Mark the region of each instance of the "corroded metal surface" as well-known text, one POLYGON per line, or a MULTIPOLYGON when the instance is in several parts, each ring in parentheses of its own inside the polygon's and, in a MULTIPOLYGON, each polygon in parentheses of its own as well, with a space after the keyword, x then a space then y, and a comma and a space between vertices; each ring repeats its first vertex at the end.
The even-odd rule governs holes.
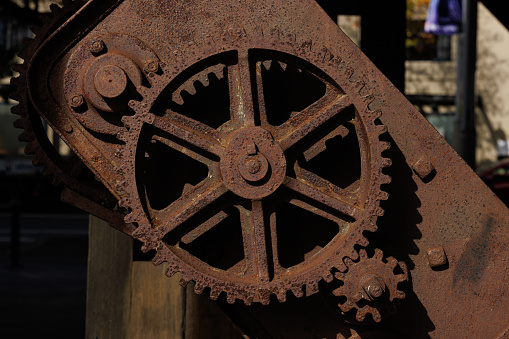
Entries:
POLYGON ((30 43, 17 79, 20 121, 30 153, 66 186, 63 198, 110 221, 113 226, 143 242, 143 250, 154 255, 154 264, 168 263, 167 275, 181 272, 183 285, 193 281, 197 294, 204 291, 235 314, 245 314, 264 329, 258 333, 250 326, 239 326, 255 337, 373 337, 420 336, 453 337, 458 331, 472 337, 493 336, 507 328, 506 300, 502 280, 508 277, 502 258, 507 257, 508 236, 502 233, 509 220, 508 212, 481 183, 429 125, 312 0, 272 1, 115 1, 93 0, 64 3, 30 43), (66 142, 75 155, 70 160, 60 157, 47 139, 40 117, 66 142), (473 321, 491 323, 491 328, 475 326, 473 321), (378 322, 385 327, 356 327, 378 322), (469 310, 464 306, 474 302, 476 307, 469 310))

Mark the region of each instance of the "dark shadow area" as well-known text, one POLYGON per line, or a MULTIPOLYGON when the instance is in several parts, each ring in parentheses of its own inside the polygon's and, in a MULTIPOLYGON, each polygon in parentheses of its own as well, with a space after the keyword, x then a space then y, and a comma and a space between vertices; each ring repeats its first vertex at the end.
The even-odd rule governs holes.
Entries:
POLYGON ((15 269, 9 265, 10 248, 7 240, 10 217, 6 214, 0 214, 0 325, 2 329, 0 337, 5 338, 83 338, 85 334, 86 288, 88 241, 88 215, 84 214, 65 215, 31 214, 21 214, 20 218, 21 234, 20 263, 15 269))

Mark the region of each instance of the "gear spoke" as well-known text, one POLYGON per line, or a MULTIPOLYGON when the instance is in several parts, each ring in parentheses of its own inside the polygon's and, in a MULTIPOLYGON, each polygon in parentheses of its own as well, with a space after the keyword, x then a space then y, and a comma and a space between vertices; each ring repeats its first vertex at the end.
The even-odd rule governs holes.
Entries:
POLYGON ((351 99, 347 96, 336 97, 334 101, 330 102, 328 96, 326 95, 299 114, 287 121, 281 128, 281 138, 277 138, 282 149, 285 151, 303 139, 309 134, 338 114, 344 109, 352 104, 351 99), (303 120, 306 117, 310 117, 309 119, 303 120))
POLYGON ((249 267, 261 282, 269 282, 269 272, 268 247, 266 241, 266 236, 265 217, 262 202, 261 200, 252 200, 252 206, 251 213, 249 218, 243 220, 243 229, 244 245, 246 249, 246 257, 249 267))
POLYGON ((256 121, 253 100, 253 95, 251 81, 251 70, 249 62, 249 58, 247 52, 241 54, 239 50, 238 64, 228 67, 228 72, 230 95, 230 102, 231 118, 235 126, 255 126, 256 121))
POLYGON ((299 180, 287 176, 283 184, 285 186, 293 191, 301 194, 320 204, 324 205, 338 212, 356 220, 358 216, 361 211, 357 208, 346 202, 328 195, 317 188, 309 184, 299 180))
POLYGON ((151 121, 151 125, 162 131, 166 132, 177 138, 198 148, 204 152, 207 158, 222 157, 225 149, 222 147, 217 139, 217 132, 211 128, 205 125, 181 115, 174 113, 160 117, 152 114, 153 120, 151 121))
POLYGON ((184 222, 225 194, 229 190, 220 182, 216 182, 209 184, 210 180, 209 178, 195 189, 183 196, 167 207, 159 211, 154 211, 153 216, 153 224, 157 227, 157 231, 159 238, 163 238, 167 234, 175 229, 184 222))

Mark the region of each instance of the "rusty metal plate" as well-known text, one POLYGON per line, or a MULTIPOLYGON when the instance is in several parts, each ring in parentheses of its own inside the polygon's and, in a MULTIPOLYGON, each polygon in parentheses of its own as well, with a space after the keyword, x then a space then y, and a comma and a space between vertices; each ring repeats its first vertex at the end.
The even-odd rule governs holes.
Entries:
POLYGON ((76 154, 75 162, 90 174, 86 182, 52 158, 45 162, 50 171, 66 179, 68 200, 104 217, 111 211, 116 227, 138 239, 157 264, 168 263, 167 274, 182 273, 182 285, 193 281, 197 294, 205 291, 222 305, 245 333, 254 337, 435 337, 497 337, 507 328, 507 251, 508 237, 504 231, 509 215, 506 209, 403 96, 388 81, 312 0, 274 1, 94 1, 66 3, 63 9, 54 9, 54 16, 31 44, 18 80, 21 121, 40 160, 51 150, 42 132, 32 133, 42 117, 76 154), (106 193, 117 205, 106 204, 96 195, 106 193), (99 180, 102 184, 94 194, 85 191, 99 180))

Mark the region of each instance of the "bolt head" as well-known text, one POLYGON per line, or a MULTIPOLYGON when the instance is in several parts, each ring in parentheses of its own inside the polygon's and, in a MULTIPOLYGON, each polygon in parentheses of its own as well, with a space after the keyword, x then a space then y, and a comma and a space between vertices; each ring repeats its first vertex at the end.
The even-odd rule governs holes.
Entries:
POLYGON ((415 173, 423 180, 427 178, 435 169, 434 165, 432 164, 426 156, 422 156, 412 167, 415 173))
POLYGON ((427 254, 428 264, 429 264, 431 268, 436 268, 447 265, 447 257, 445 251, 443 247, 436 247, 438 248, 433 248, 428 250, 426 254, 427 254))
POLYGON ((372 300, 376 299, 380 297, 384 294, 386 287, 384 282, 382 278, 377 275, 373 274, 368 274, 361 278, 360 282, 361 292, 362 290, 364 295, 365 299, 372 300))
POLYGON ((159 62, 156 60, 150 60, 145 63, 144 71, 147 73, 156 73, 159 69, 159 62))
POLYGON ((99 39, 97 40, 93 40, 90 44, 90 51, 95 54, 99 54, 99 53, 103 52, 106 47, 105 42, 99 39))
POLYGON ((83 95, 80 94, 76 94, 72 96, 69 103, 71 107, 76 108, 77 108, 81 107, 84 103, 84 99, 83 95))

